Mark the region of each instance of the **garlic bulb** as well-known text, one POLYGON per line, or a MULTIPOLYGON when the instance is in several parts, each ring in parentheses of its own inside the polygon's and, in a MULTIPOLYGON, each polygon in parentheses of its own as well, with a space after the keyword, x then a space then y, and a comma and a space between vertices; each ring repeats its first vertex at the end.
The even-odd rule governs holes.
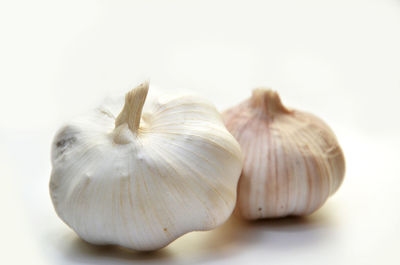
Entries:
POLYGON ((322 206, 327 199, 331 195, 338 189, 342 182, 345 170, 345 163, 342 151, 333 132, 323 121, 311 114, 295 110, 289 110, 283 106, 277 93, 269 90, 261 89, 255 89, 251 98, 228 110, 223 113, 224 121, 228 129, 240 143, 244 157, 244 166, 238 186, 238 196, 237 209, 240 215, 247 219, 254 219, 286 216, 291 215, 308 215, 322 206))
POLYGON ((50 193, 57 215, 83 239, 94 244, 114 244, 137 250, 155 250, 163 247, 185 233, 196 230, 210 230, 223 223, 231 214, 235 205, 237 184, 242 167, 242 157, 239 144, 224 126, 222 118, 213 105, 202 99, 192 96, 160 98, 141 114, 148 90, 146 83, 127 93, 122 111, 117 117, 112 113, 111 108, 101 107, 61 128, 55 137, 52 147, 52 171, 50 183, 50 193))

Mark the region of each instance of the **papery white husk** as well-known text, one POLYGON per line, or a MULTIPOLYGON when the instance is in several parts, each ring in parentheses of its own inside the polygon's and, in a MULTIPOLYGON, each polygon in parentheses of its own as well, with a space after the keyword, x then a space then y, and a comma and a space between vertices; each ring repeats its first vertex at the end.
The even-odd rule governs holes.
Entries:
POLYGON ((187 96, 163 97, 147 101, 143 111, 139 129, 133 133, 126 124, 118 128, 118 142, 116 138, 115 120, 118 114, 114 110, 123 108, 122 104, 118 107, 102 106, 86 115, 74 120, 59 130, 52 145, 52 163, 53 167, 50 184, 51 197, 57 213, 62 220, 66 223, 83 239, 93 244, 114 244, 138 250, 153 250, 161 248, 185 233, 197 230, 209 230, 223 223, 230 216, 236 201, 236 189, 242 166, 242 157, 240 147, 234 138, 226 129, 218 112, 212 104, 200 97, 187 96))

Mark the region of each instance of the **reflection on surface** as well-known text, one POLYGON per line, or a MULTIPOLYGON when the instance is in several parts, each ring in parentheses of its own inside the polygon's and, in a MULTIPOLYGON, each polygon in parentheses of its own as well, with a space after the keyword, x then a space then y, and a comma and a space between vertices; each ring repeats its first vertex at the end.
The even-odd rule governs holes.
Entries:
POLYGON ((66 259, 67 264, 73 262, 85 264, 132 264, 132 262, 159 264, 202 264, 209 261, 222 259, 240 254, 244 250, 255 244, 262 247, 263 251, 289 250, 291 251, 303 248, 313 244, 319 244, 330 237, 335 226, 332 216, 327 216, 328 211, 324 208, 309 217, 292 217, 276 219, 253 221, 245 221, 233 216, 224 224, 215 230, 204 232, 192 232, 181 237, 163 249, 151 252, 138 252, 114 246, 97 246, 84 242, 71 232, 60 243, 62 254, 66 259))

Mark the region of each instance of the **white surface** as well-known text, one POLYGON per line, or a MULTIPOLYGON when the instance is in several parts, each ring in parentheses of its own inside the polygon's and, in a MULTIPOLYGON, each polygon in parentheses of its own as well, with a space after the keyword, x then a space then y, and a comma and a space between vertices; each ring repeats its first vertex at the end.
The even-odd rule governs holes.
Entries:
POLYGON ((1 225, 0 230, 2 237, 0 263, 7 264, 216 264, 400 264, 399 158, 400 138, 399 112, 400 80, 400 2, 395 0, 273 1, 50 1, 0 1, 0 122, 0 165, 2 184, 0 188, 1 225), (83 242, 55 216, 48 193, 50 143, 57 128, 67 119, 95 106, 106 96, 122 93, 147 78, 159 87, 186 88, 208 97, 222 110, 248 97, 252 88, 267 85, 278 91, 286 105, 315 113, 324 119, 334 129, 345 152, 348 171, 343 185, 321 210, 307 218, 246 223, 233 219, 215 231, 189 234, 157 253, 143 254, 106 247, 94 247, 83 242))

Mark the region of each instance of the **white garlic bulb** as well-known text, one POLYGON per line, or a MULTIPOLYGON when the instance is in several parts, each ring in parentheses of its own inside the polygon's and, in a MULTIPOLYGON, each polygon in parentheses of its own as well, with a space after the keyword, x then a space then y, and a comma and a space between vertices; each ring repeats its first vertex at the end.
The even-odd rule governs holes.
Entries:
POLYGON ((280 217, 292 215, 308 215, 321 207, 327 199, 331 195, 338 189, 342 182, 345 170, 345 163, 342 151, 333 132, 323 121, 311 114, 295 110, 289 110, 283 106, 277 93, 269 90, 259 89, 253 91, 252 97, 247 100, 223 113, 224 121, 228 129, 240 143, 244 157, 244 166, 238 186, 238 195, 237 210, 242 217, 252 220, 261 218, 280 217))
POLYGON ((60 129, 55 137, 52 147, 52 171, 50 183, 50 193, 57 215, 83 239, 94 244, 114 244, 137 250, 155 250, 163 247, 185 233, 196 230, 210 230, 223 223, 231 214, 235 205, 237 184, 242 167, 242 157, 239 144, 224 126, 221 115, 212 104, 198 97, 188 96, 161 98, 142 112, 148 89, 148 84, 143 84, 127 94, 122 112, 116 118, 110 108, 101 107, 87 115, 77 119, 60 129))

